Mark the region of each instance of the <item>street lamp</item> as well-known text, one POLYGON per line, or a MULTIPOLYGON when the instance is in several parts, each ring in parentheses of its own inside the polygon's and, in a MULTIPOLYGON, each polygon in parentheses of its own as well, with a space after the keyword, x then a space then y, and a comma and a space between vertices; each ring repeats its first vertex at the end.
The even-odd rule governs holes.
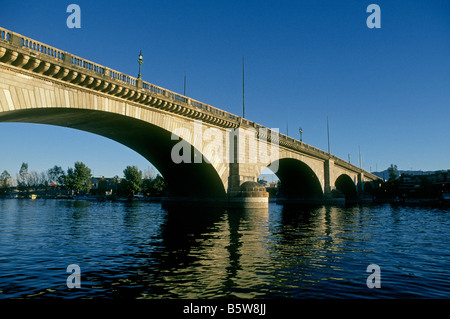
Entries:
POLYGON ((299 128, 300 138, 301 143, 302 141, 302 135, 303 131, 301 127, 299 128))
POLYGON ((142 51, 140 51, 138 62, 139 64, 139 70, 138 79, 141 79, 141 66, 143 62, 143 58, 142 51))

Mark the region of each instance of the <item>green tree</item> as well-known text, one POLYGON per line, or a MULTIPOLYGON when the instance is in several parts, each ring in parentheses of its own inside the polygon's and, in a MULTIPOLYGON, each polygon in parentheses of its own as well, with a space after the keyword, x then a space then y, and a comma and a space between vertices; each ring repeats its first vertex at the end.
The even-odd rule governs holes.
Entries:
POLYGON ((153 196, 152 191, 152 185, 153 179, 151 178, 145 178, 143 179, 142 188, 142 192, 147 196, 153 196))
POLYGON ((65 177, 65 184, 68 189, 75 191, 76 194, 79 194, 81 192, 89 192, 91 187, 91 171, 83 162, 75 162, 74 168, 68 168, 67 173, 65 177))
POLYGON ((165 192, 167 188, 167 184, 163 177, 162 176, 158 174, 155 178, 150 178, 144 179, 143 184, 143 191, 144 191, 146 195, 151 196, 156 196, 154 197, 162 196, 165 192))
POLYGON ((167 188, 167 184, 165 180, 161 175, 157 175, 155 179, 153 179, 152 187, 154 191, 156 196, 162 196, 164 192, 165 192, 167 188))
POLYGON ((97 188, 98 195, 103 196, 107 195, 106 194, 108 184, 107 180, 103 177, 98 183, 98 190, 97 188))
POLYGON ((18 189, 21 191, 23 191, 27 190, 28 186, 28 174, 29 176, 28 169, 28 163, 23 162, 19 171, 17 178, 18 189))
POLYGON ((110 186, 113 194, 116 195, 119 189, 120 183, 120 179, 118 175, 116 175, 111 179, 110 184, 110 186))
POLYGON ((48 181, 51 185, 53 183, 59 185, 63 185, 64 183, 65 172, 64 171, 60 166, 55 165, 54 167, 49 169, 47 172, 48 177, 48 181))
POLYGON ((8 192, 10 186, 11 176, 5 169, 0 176, 0 193, 4 193, 3 194, 8 192))
POLYGON ((389 177, 389 181, 391 181, 392 182, 397 180, 398 178, 398 172, 397 165, 391 164, 391 165, 388 169, 389 177))
POLYGON ((142 187, 142 171, 141 171, 135 166, 127 166, 125 170, 123 171, 124 175, 124 179, 121 181, 120 186, 120 193, 124 196, 130 198, 134 195, 141 191, 142 187))

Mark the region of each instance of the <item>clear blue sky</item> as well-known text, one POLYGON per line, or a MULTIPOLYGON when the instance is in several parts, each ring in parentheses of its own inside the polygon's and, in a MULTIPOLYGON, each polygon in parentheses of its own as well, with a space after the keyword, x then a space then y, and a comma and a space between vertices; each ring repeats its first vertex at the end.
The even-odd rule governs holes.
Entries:
MULTIPOLYGON (((137 56, 141 49, 144 55, 142 70, 144 80, 183 94, 184 71, 187 73, 187 95, 193 98, 236 114, 242 115, 242 56, 245 55, 245 101, 247 118, 286 134, 287 126, 291 137, 299 138, 298 127, 303 127, 303 141, 327 151, 326 117, 329 117, 331 153, 357 164, 359 146, 364 170, 381 171, 393 163, 403 170, 427 170, 450 169, 450 4, 448 0, 424 1, 330 1, 249 1, 245 0, 173 1, 10 1, 1 5, 0 26, 130 75, 138 76, 137 56), (81 29, 68 29, 66 8, 71 2, 81 6, 81 29), (366 7, 373 2, 381 7, 381 29, 368 29, 366 7)), ((78 160, 85 162, 92 170, 94 175, 121 176, 126 165, 136 165, 143 170, 151 166, 145 159, 120 144, 95 135, 63 128, 40 125, 0 123, 0 171, 6 169, 15 177, 22 162, 28 162, 30 170, 43 171, 56 164, 66 169, 78 160)))

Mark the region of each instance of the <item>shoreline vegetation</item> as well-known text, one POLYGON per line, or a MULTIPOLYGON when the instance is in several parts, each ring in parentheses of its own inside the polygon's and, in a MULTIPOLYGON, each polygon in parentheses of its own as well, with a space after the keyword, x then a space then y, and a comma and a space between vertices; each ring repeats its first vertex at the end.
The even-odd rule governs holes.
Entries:
MULTIPOLYGON (((61 167, 55 166, 44 173, 28 172, 28 163, 23 163, 15 181, 6 170, 0 176, 0 199, 58 199, 100 201, 127 202, 135 201, 159 202, 168 195, 168 185, 162 176, 149 170, 143 172, 135 166, 128 166, 124 169, 122 178, 115 176, 111 178, 99 177, 92 177, 91 171, 83 162, 75 162, 75 166, 64 171, 61 167)), ((391 165, 388 169, 389 179, 365 185, 362 193, 355 197, 350 197, 341 190, 337 189, 333 190, 331 198, 324 199, 321 203, 348 204, 390 204, 394 206, 450 206, 450 170, 444 171, 437 171, 429 175, 398 174, 396 165, 391 165)), ((276 187, 266 187, 269 194, 269 202, 276 202, 281 184, 280 181, 276 187)))
MULTIPOLYGON (((426 198, 379 198, 367 196, 355 199, 347 200, 343 197, 337 197, 317 202, 312 202, 312 203, 341 205, 342 204, 349 205, 356 204, 354 205, 363 204, 369 205, 376 204, 389 204, 396 207, 403 206, 442 207, 450 207, 450 196, 444 196, 446 197, 426 198)), ((5 199, 34 200, 38 199, 86 201, 111 202, 131 202, 136 201, 158 203, 162 202, 164 196, 158 196, 152 197, 137 195, 132 197, 104 196, 100 196, 88 194, 74 196, 61 194, 55 195, 42 195, 34 193, 25 195, 23 194, 4 194, 0 195, 0 199, 5 199)), ((277 197, 269 197, 269 202, 277 202, 277 197)), ((307 204, 312 204, 309 202, 304 202, 307 204)), ((300 204, 302 202, 295 202, 300 204)))
POLYGON ((127 166, 123 172, 123 177, 115 176, 111 178, 101 177, 93 177, 90 169, 83 162, 75 162, 74 167, 68 168, 66 172, 60 167, 55 165, 54 167, 44 172, 39 173, 28 170, 28 164, 23 162, 15 180, 7 171, 3 171, 0 176, 0 198, 35 199, 41 198, 50 199, 77 199, 107 201, 105 200, 118 201, 131 201, 135 200, 146 201, 156 201, 167 194, 167 184, 162 176, 149 169, 143 172, 135 166, 127 166))
POLYGON ((374 203, 388 203, 394 206, 429 206, 450 207, 450 170, 444 171, 437 171, 425 175, 421 174, 399 173, 396 165, 391 164, 388 170, 389 179, 382 182, 372 193, 374 203))

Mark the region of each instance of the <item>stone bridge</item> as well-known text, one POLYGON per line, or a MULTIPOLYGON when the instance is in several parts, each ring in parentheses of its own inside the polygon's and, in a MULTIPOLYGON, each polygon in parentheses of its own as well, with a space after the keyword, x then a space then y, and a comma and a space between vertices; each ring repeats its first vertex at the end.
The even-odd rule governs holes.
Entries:
POLYGON ((337 188, 348 199, 354 199, 364 191, 364 184, 376 181, 378 177, 326 152, 236 115, 108 68, 0 27, 0 122, 17 122, 46 124, 67 127, 94 133, 114 140, 136 151, 151 162, 168 182, 170 196, 166 202, 222 203, 246 207, 264 207, 269 204, 266 189, 255 182, 266 166, 276 173, 281 182, 278 197, 285 200, 321 200, 331 198, 337 188))

